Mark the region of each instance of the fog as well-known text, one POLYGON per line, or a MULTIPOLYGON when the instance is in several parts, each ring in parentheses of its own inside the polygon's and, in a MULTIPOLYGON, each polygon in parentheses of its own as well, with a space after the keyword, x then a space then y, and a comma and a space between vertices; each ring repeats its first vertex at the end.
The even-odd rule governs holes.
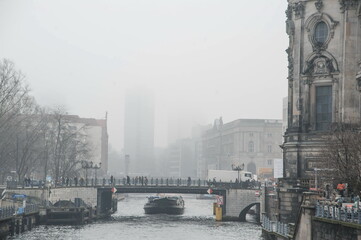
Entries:
POLYGON ((289 42, 285 31, 285 12, 287 0, 260 0, 256 1, 224 0, 110 0, 106 1, 100 0, 0 0, 0 58, 10 59, 23 72, 35 98, 43 106, 65 105, 70 114, 93 118, 103 118, 108 111, 108 123, 109 143, 117 150, 123 148, 125 95, 128 89, 144 87, 153 92, 155 112, 155 146, 166 146, 168 139, 173 139, 169 131, 175 131, 181 138, 189 135, 192 124, 211 124, 215 118, 222 116, 225 123, 240 118, 261 118, 282 119, 282 98, 287 95, 287 59, 285 51, 289 42), (175 130, 173 126, 178 126, 180 130, 175 130))

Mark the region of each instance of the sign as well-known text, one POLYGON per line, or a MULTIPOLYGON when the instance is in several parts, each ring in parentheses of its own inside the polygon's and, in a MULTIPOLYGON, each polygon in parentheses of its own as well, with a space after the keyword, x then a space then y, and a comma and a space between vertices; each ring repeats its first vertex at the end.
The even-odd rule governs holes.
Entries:
POLYGON ((110 190, 114 193, 118 192, 116 191, 118 190, 114 187, 110 190))
POLYGON ((210 187, 207 191, 208 194, 212 194, 213 192, 213 191, 210 187))
POLYGON ((15 199, 20 199, 18 198, 22 199, 28 197, 26 195, 22 194, 16 194, 12 195, 12 198, 15 199))
POLYGON ((274 178, 283 178, 283 159, 274 159, 274 178))
POLYGON ((217 195, 217 204, 219 205, 223 205, 223 196, 217 195))
POLYGON ((255 196, 258 197, 260 196, 260 191, 255 191, 255 196))

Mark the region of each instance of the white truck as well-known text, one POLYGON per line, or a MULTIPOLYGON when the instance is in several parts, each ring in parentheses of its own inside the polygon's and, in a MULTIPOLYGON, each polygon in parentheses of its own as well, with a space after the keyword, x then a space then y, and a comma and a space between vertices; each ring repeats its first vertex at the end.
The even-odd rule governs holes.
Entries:
POLYGON ((237 179, 243 182, 244 182, 248 180, 250 181, 254 178, 252 178, 252 174, 251 172, 243 171, 239 171, 239 178, 241 179, 238 179, 238 171, 226 170, 208 170, 208 179, 209 181, 224 182, 236 182, 236 178, 237 179))

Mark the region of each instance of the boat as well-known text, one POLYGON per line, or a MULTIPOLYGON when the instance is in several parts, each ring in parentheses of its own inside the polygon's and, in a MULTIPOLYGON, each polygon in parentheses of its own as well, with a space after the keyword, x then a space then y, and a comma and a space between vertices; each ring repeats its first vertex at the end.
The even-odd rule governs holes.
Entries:
POLYGON ((183 214, 184 210, 184 201, 182 197, 180 196, 152 196, 148 197, 148 202, 144 205, 144 209, 146 214, 157 214, 161 213, 168 214, 173 214, 178 215, 183 214))

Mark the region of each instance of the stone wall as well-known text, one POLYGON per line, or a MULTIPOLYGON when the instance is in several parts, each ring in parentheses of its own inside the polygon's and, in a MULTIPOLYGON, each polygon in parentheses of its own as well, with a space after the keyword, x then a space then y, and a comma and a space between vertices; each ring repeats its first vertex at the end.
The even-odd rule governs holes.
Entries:
POLYGON ((329 239, 338 240, 360 240, 361 238, 361 226, 354 224, 346 224, 348 223, 341 224, 328 222, 320 220, 316 220, 314 219, 312 223, 312 239, 323 240, 331 240, 329 239))
POLYGON ((255 192, 260 190, 255 190, 235 189, 231 189, 227 191, 226 198, 226 217, 237 219, 238 219, 241 212, 247 207, 252 204, 256 203, 260 203, 260 197, 256 196, 255 192))
POLYGON ((302 189, 294 188, 289 188, 289 186, 284 186, 286 187, 280 187, 280 189, 278 193, 279 195, 279 211, 280 217, 279 221, 285 223, 293 223, 297 222, 299 210, 301 205, 302 199, 302 194, 303 190, 302 189))

